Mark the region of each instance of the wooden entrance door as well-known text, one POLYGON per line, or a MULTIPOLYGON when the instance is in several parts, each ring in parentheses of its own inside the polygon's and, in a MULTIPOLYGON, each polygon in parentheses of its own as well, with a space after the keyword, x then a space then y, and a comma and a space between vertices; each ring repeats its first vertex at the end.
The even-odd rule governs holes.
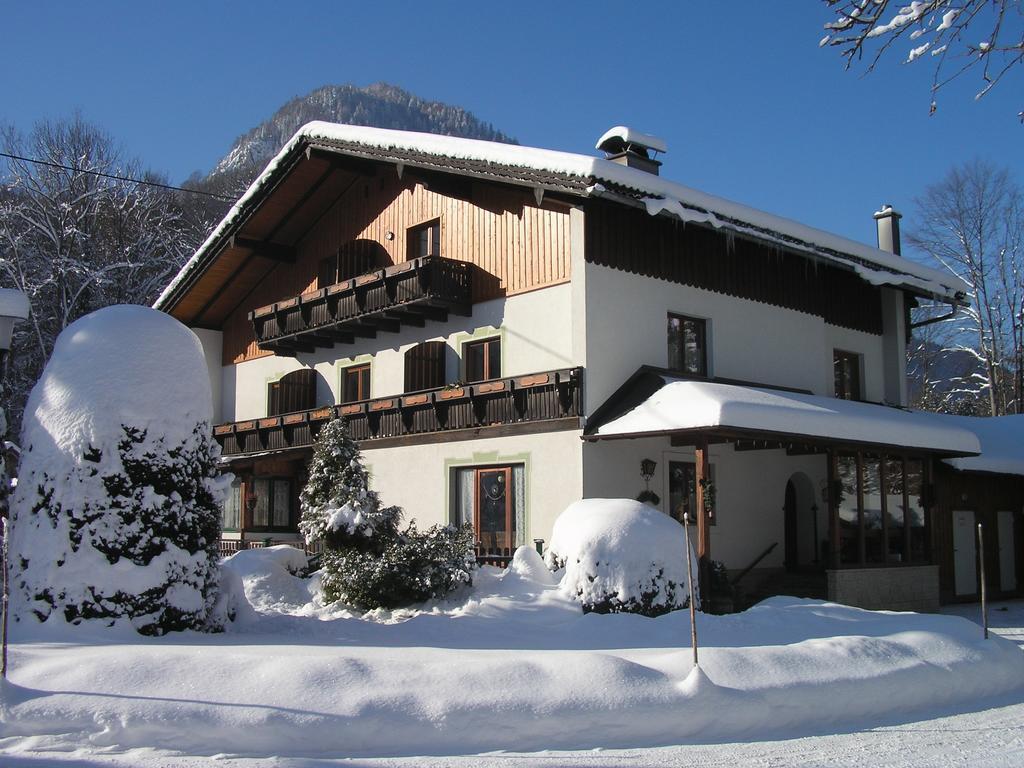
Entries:
POLYGON ((514 546, 515 538, 515 519, 512 501, 512 467, 493 467, 476 469, 474 522, 479 539, 483 547, 488 550, 510 548, 514 546))
POLYGON ((978 593, 977 555, 975 540, 975 513, 970 510, 952 511, 953 521, 953 544, 955 595, 960 596, 973 595, 978 593))

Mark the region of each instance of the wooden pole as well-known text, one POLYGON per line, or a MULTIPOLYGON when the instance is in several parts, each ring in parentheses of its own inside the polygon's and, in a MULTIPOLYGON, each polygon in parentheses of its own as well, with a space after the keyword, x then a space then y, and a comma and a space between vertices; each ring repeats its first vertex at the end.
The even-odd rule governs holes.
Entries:
POLYGON ((0 679, 6 679, 8 662, 8 623, 9 601, 8 562, 9 521, 7 517, 0 517, 0 530, 3 536, 2 549, 2 569, 3 573, 2 586, 2 614, 0 632, 0 645, 2 649, 0 653, 0 679))
POLYGON ((977 534, 979 554, 980 587, 981 605, 983 625, 983 631, 984 639, 989 639, 986 586, 985 563, 984 549, 983 528, 981 523, 977 523, 977 534))
POLYGON ((698 582, 701 589, 701 595, 708 601, 711 595, 705 594, 710 588, 710 569, 711 549, 709 521, 706 509, 705 488, 710 478, 708 463, 708 445, 705 438, 695 445, 695 512, 696 516, 698 541, 697 546, 698 570, 698 582))
POLYGON ((699 666, 698 657, 698 645, 697 641, 695 596, 694 587, 692 561, 689 537, 689 528, 690 520, 688 512, 684 514, 684 531, 685 553, 687 565, 688 592, 689 594, 689 609, 691 625, 691 641, 693 656, 693 663, 695 668, 699 666))

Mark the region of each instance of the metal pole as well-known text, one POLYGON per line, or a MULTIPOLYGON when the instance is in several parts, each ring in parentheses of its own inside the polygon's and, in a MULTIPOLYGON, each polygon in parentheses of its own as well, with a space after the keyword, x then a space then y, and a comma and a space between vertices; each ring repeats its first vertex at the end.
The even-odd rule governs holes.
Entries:
POLYGON ((8 662, 8 618, 9 606, 8 559, 9 526, 7 517, 0 517, 0 530, 3 534, 2 551, 2 568, 3 572, 2 595, 2 627, 0 627, 0 645, 2 645, 2 657, 0 657, 0 679, 6 679, 8 662))
POLYGON ((989 639, 986 585, 983 528, 982 523, 977 523, 977 533, 979 553, 980 587, 981 604, 984 636, 985 639, 989 639))
POLYGON ((689 595, 689 609, 691 625, 691 641, 693 653, 693 663, 695 668, 699 666, 698 657, 698 648, 696 622, 695 615, 696 611, 694 595, 693 574, 691 552, 688 529, 690 520, 688 511, 683 514, 684 530, 684 537, 686 553, 688 589, 689 595))

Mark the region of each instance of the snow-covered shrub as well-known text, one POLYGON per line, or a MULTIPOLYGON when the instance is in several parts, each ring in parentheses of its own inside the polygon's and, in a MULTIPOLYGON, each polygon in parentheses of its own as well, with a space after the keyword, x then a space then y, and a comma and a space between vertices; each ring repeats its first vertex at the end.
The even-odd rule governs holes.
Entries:
POLYGON ((469 583, 475 562, 472 552, 472 533, 470 527, 434 526, 421 533, 412 523, 403 532, 398 529, 403 511, 397 507, 382 507, 378 495, 370 489, 358 447, 349 434, 344 420, 336 419, 324 427, 318 435, 309 471, 309 480, 300 495, 301 517, 300 528, 308 542, 323 540, 322 577, 323 599, 328 603, 340 600, 359 608, 397 607, 444 595, 460 584, 469 583))
MULTIPOLYGON (((572 504, 557 518, 546 556, 548 567, 555 571, 563 570, 560 588, 583 605, 584 611, 601 613, 630 612, 654 616, 688 606, 687 571, 683 526, 671 517, 648 505, 630 499, 585 499, 572 504)), ((696 574, 696 558, 692 563, 696 574)))
POLYGON ((60 333, 51 358, 28 401, 23 420, 20 478, 12 501, 13 529, 11 541, 16 616, 44 620, 55 614, 73 623, 83 619, 128 620, 142 634, 159 634, 174 630, 210 628, 210 613, 218 597, 217 543, 225 478, 217 478, 216 459, 220 451, 210 436, 211 400, 208 375, 200 342, 186 327, 161 312, 138 306, 113 306, 85 316, 60 333))
POLYGON ((363 609, 394 608, 443 596, 461 584, 470 584, 475 561, 472 551, 472 530, 468 527, 434 526, 420 533, 412 522, 407 529, 393 538, 387 539, 383 548, 373 552, 351 548, 326 549, 324 554, 322 583, 324 602, 341 601, 363 609))
POLYGON ((378 495, 368 487, 368 479, 358 447, 349 434, 344 419, 334 419, 322 428, 317 438, 309 468, 309 478, 300 495, 301 518, 299 527, 308 542, 323 540, 329 548, 375 549, 372 543, 374 539, 390 540, 396 535, 401 512, 398 507, 382 507, 378 495))

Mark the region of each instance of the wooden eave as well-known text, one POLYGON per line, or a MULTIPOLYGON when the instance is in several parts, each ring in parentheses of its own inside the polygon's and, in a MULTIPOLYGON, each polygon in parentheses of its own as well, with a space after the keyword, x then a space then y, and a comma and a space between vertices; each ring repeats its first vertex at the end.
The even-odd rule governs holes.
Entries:
POLYGON ((245 202, 235 221, 206 248, 197 264, 160 307, 184 323, 196 327, 218 328, 226 318, 281 262, 281 249, 294 249, 319 218, 361 177, 376 175, 389 165, 446 194, 461 195, 456 177, 486 181, 501 186, 514 186, 543 200, 545 205, 567 205, 586 193, 587 181, 571 176, 523 168, 434 156, 423 153, 373 149, 356 143, 322 142, 301 142, 263 182, 259 193, 245 202), (263 242, 268 248, 252 247, 263 242))

